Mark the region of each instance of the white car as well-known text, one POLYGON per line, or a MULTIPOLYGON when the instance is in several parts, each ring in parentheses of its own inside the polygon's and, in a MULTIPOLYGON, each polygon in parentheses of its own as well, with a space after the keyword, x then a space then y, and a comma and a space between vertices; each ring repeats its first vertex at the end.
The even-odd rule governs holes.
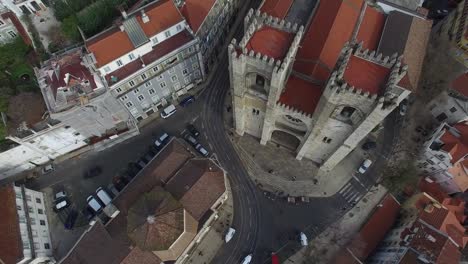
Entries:
POLYGON ((160 113, 161 117, 165 119, 169 117, 175 113, 176 111, 176 107, 172 104, 168 106, 160 113))
POLYGON ((300 242, 302 246, 307 246, 308 244, 308 239, 306 235, 302 232, 300 234, 300 242))
POLYGON ((360 167, 359 166, 358 172, 362 174, 363 174, 367 171, 370 166, 371 166, 372 162, 370 159, 365 159, 367 160, 364 160, 360 167))
POLYGON ((55 195, 55 200, 58 200, 62 198, 66 198, 67 195, 66 195, 65 191, 59 191, 61 192, 57 192, 55 195))
POLYGON ((235 229, 231 228, 229 228, 228 231, 225 236, 225 242, 228 243, 233 237, 236 231, 235 229))
POLYGON ((249 264, 251 262, 252 258, 252 254, 249 254, 249 255, 245 257, 241 264, 249 264))

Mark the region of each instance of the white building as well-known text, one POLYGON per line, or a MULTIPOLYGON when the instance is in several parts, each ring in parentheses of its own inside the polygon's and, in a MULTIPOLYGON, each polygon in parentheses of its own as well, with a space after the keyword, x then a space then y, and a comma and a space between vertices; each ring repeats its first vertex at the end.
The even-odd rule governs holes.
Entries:
POLYGON ((0 188, 0 196, 3 202, 0 206, 2 210, 2 225, 0 225, 2 236, 0 236, 0 263, 28 263, 32 264, 49 263, 56 263, 52 256, 52 247, 49 230, 49 224, 47 219, 45 203, 43 193, 24 188, 24 186, 19 187, 10 185, 0 188))
POLYGON ((37 12, 48 8, 46 6, 42 0, 0 0, 1 3, 16 14, 19 18, 23 15, 32 14, 37 12))
POLYGON ((18 37, 19 35, 18 31, 13 23, 13 22, 9 16, 9 11, 0 4, 0 44, 4 44, 12 41, 18 37))
POLYGON ((434 118, 439 122, 444 122, 449 124, 453 124, 462 121, 468 120, 468 73, 464 73, 457 78, 453 81, 451 86, 449 90, 444 91, 431 101, 429 108, 434 118))

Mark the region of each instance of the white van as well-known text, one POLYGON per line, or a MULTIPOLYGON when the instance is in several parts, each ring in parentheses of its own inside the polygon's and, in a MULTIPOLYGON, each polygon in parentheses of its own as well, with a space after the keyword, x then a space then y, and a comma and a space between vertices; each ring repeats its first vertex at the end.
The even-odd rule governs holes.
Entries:
POLYGON ((101 205, 93 196, 89 196, 86 201, 87 201, 88 206, 96 213, 100 212, 102 210, 102 206, 101 205))
POLYGON ((169 117, 175 113, 176 111, 176 110, 175 106, 172 104, 168 106, 160 113, 161 117, 165 119, 169 117))
POLYGON ((300 235, 300 242, 302 246, 307 246, 308 244, 308 239, 306 235, 304 234, 306 233, 301 232, 300 235))
POLYGON ((96 194, 100 201, 106 206, 110 203, 111 203, 112 200, 108 193, 105 191, 104 191, 102 187, 100 187, 96 190, 96 194))

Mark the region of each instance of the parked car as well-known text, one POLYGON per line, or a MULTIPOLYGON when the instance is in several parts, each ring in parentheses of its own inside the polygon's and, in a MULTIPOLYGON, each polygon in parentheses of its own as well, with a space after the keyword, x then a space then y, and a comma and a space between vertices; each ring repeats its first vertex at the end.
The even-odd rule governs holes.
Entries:
POLYGON ((198 137, 200 133, 199 132, 192 124, 188 124, 186 128, 187 128, 187 129, 194 137, 198 137))
POLYGON ((145 159, 141 158, 136 164, 143 169, 146 165, 148 163, 145 159))
POLYGON ((188 96, 181 100, 179 104, 181 105, 179 106, 186 107, 195 101, 195 98, 191 95, 189 96, 188 96))
POLYGON ((49 164, 45 165, 42 169, 42 174, 47 174, 55 170, 55 168, 53 164, 49 164))
POLYGON ((195 147, 195 145, 196 147, 198 143, 197 141, 194 137, 187 133, 186 135, 185 133, 184 139, 190 144, 195 147))
POLYGON ((91 195, 86 200, 88 205, 95 213, 99 213, 102 209, 102 207, 100 203, 91 195))
POLYGON ((89 169, 89 170, 85 172, 84 177, 85 178, 92 178, 97 176, 101 174, 102 172, 102 171, 101 167, 97 166, 95 166, 89 169))
POLYGON ((407 112, 408 104, 408 100, 404 99, 400 104, 399 107, 400 111, 400 115, 403 116, 405 116, 407 112))
POLYGON ((164 147, 165 143, 166 145, 170 138, 170 137, 167 133, 163 132, 163 134, 156 139, 154 143, 157 149, 160 150, 164 147))
POLYGON ((225 236, 225 242, 228 243, 233 237, 236 232, 236 230, 231 227, 228 230, 228 231, 225 236))
POLYGON ((201 144, 197 144, 195 148, 196 148, 197 151, 205 157, 206 157, 210 154, 209 153, 201 144))
POLYGON ((165 119, 168 118, 174 114, 175 114, 176 110, 175 106, 172 104, 170 105, 165 108, 164 109, 161 113, 161 117, 165 119))
POLYGON ((71 210, 68 215, 66 221, 64 225, 66 229, 71 230, 73 229, 75 223, 78 216, 78 212, 75 210, 71 210))
POLYGON ((65 191, 60 191, 56 193, 54 197, 55 202, 56 201, 60 199, 68 197, 67 196, 67 195, 65 191))
POLYGON ((104 188, 100 187, 96 190, 96 195, 100 201, 101 201, 104 206, 106 206, 111 203, 112 199, 108 192, 103 189, 104 188))
POLYGON ((54 211, 57 212, 58 212, 70 206, 70 203, 68 199, 66 198, 62 198, 58 200, 56 200, 54 207, 54 211))
POLYGON ((301 245, 305 247, 306 246, 308 245, 308 239, 306 235, 304 234, 306 233, 301 232, 299 236, 299 238, 301 245))
POLYGON ((109 184, 107 187, 107 189, 111 191, 111 192, 114 197, 118 195, 119 192, 114 185, 115 184, 109 184))
POLYGON ((376 148, 377 146, 376 142, 371 141, 367 141, 369 142, 365 142, 362 146, 362 149, 367 151, 368 150, 376 148))
POLYGON ((252 259, 252 254, 247 255, 244 259, 243 258, 242 264, 247 264, 251 263, 252 259))
POLYGON ((370 159, 365 159, 367 160, 364 160, 360 167, 359 166, 358 172, 362 174, 363 174, 367 171, 370 166, 371 166, 372 162, 370 159))

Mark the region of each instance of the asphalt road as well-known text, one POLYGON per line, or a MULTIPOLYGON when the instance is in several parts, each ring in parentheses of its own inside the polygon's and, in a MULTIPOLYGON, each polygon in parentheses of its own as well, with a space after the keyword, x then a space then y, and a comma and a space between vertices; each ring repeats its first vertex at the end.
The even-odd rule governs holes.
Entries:
MULTIPOLYGON (((378 174, 371 169, 368 174, 351 179, 340 192, 330 198, 313 198, 309 203, 292 205, 281 199, 271 200, 264 196, 251 180, 237 155, 225 130, 223 122, 224 99, 229 89, 229 79, 227 55, 223 55, 211 81, 193 104, 186 108, 179 108, 176 114, 167 120, 159 119, 142 128, 141 134, 122 143, 100 152, 87 153, 57 165, 54 172, 27 183, 28 187, 35 189, 59 186, 66 184, 83 195, 75 198, 80 200, 96 190, 96 186, 105 186, 111 182, 112 177, 123 171, 128 162, 137 160, 144 154, 157 135, 164 131, 174 136, 179 136, 183 131, 187 123, 194 123, 201 133, 201 141, 213 154, 226 171, 232 187, 234 206, 234 219, 232 225, 237 231, 233 239, 220 249, 212 263, 239 263, 247 254, 253 254, 253 263, 269 263, 271 252, 278 252, 281 260, 294 253, 300 246, 297 238, 300 231, 305 232, 310 240, 352 207, 353 203, 361 198, 375 181, 373 176, 378 174), (81 177, 85 169, 98 164, 103 170, 103 174, 89 182, 81 177)), ((391 143, 394 133, 385 134, 386 142, 391 143)), ((242 29, 238 29, 239 35, 242 29)))

